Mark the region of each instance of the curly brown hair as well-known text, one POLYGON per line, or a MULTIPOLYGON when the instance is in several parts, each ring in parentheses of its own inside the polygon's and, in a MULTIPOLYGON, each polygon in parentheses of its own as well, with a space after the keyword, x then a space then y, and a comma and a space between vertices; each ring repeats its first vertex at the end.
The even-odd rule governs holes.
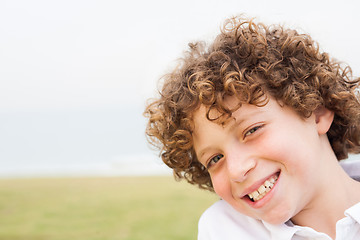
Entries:
POLYGON ((159 147, 162 159, 173 171, 176 179, 185 178, 190 184, 198 184, 200 188, 213 190, 211 181, 208 171, 197 159, 192 142, 192 132, 193 126, 192 115, 201 104, 208 108, 207 117, 210 121, 209 110, 215 109, 228 118, 235 109, 228 109, 224 103, 224 97, 235 96, 239 101, 239 107, 244 103, 254 104, 258 106, 264 106, 269 95, 284 105, 289 106, 303 118, 309 117, 318 107, 325 107, 334 112, 334 119, 330 129, 327 134, 332 147, 339 161, 348 157, 348 153, 360 153, 360 110, 358 86, 360 79, 352 77, 351 68, 347 66, 343 68, 340 63, 329 58, 328 54, 320 52, 317 43, 308 35, 276 25, 269 26, 239 17, 235 17, 227 20, 213 44, 207 48, 203 42, 191 43, 187 52, 176 69, 164 77, 164 83, 158 99, 154 99, 148 104, 144 114, 149 119, 146 131, 149 142, 159 147))

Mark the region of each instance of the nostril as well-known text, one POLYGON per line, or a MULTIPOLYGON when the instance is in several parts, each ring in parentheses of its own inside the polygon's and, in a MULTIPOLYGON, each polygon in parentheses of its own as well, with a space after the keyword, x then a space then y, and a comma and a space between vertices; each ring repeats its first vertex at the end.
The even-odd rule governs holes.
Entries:
POLYGON ((248 176, 247 175, 252 169, 252 168, 248 170, 247 170, 244 175, 244 176, 248 176))

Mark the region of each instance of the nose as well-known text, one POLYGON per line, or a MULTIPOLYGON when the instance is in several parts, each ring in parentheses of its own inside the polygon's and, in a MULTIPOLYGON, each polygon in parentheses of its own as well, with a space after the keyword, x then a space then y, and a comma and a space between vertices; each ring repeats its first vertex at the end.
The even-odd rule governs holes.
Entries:
POLYGON ((231 181, 236 182, 244 182, 254 168, 255 169, 257 162, 256 157, 248 151, 239 148, 233 147, 228 153, 226 156, 226 160, 228 176, 231 181))

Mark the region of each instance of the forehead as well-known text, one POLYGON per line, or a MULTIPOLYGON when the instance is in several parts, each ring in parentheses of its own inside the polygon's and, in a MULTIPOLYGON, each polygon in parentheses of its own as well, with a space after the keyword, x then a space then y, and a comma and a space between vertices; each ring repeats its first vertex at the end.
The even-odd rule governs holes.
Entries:
MULTIPOLYGON (((209 108, 205 106, 200 106, 198 110, 194 113, 193 118, 194 127, 192 135, 194 147, 196 151, 197 149, 205 143, 218 138, 220 134, 230 133, 231 132, 236 131, 237 127, 247 123, 252 120, 261 118, 261 116, 268 115, 277 115, 268 111, 266 105, 263 107, 259 107, 255 105, 248 104, 244 104, 236 110, 230 117, 228 117, 226 121, 220 120, 216 120, 212 121, 207 118, 207 114, 209 110, 209 108)), ((211 118, 213 117, 217 117, 221 114, 215 110, 212 110, 209 114, 211 118)))
POLYGON ((280 106, 275 100, 267 99, 262 106, 258 106, 253 104, 243 104, 245 103, 240 104, 238 100, 234 97, 230 98, 225 99, 224 104, 227 109, 231 110, 232 114, 228 115, 224 114, 215 108, 211 108, 208 106, 200 105, 198 109, 194 112, 192 117, 195 125, 201 125, 208 121, 218 125, 222 125, 225 126, 229 124, 234 121, 238 122, 251 116, 253 116, 268 110, 265 106, 275 104, 280 106), (270 100, 272 102, 269 104, 270 100))
POLYGON ((254 117, 261 114, 266 112, 266 109, 264 107, 260 107, 253 105, 245 104, 233 112, 231 116, 223 116, 220 112, 215 109, 209 110, 209 108, 202 105, 193 115, 194 129, 194 133, 195 133, 206 126, 209 127, 216 127, 214 126, 225 128, 223 129, 230 127, 235 124, 238 124, 242 122, 251 117, 254 117))
MULTIPOLYGON (((202 105, 194 112, 192 117, 193 121, 193 136, 199 135, 199 133, 209 132, 214 128, 222 127, 222 129, 231 128, 235 125, 239 125, 241 123, 249 121, 255 121, 260 119, 258 118, 265 118, 269 120, 275 118, 280 118, 289 120, 294 118, 296 119, 300 119, 300 116, 291 108, 278 103, 279 102, 272 98, 268 98, 264 105, 260 106, 255 105, 251 104, 243 104, 234 111, 233 111, 231 116, 225 121, 222 121, 225 119, 215 120, 212 121, 207 118, 213 119, 217 119, 222 114, 215 109, 211 109, 209 113, 209 107, 202 105)), ((234 98, 231 99, 227 102, 232 105, 226 105, 234 107, 238 105, 238 101, 234 98)))

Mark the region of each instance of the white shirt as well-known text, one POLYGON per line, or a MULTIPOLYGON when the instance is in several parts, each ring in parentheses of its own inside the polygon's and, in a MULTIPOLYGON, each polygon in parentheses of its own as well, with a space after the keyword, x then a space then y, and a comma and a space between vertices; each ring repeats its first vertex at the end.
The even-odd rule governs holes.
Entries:
MULTIPOLYGON (((257 220, 242 214, 235 210, 224 200, 220 200, 214 204, 204 212, 199 221, 199 225, 198 240, 264 240, 268 239, 275 240, 303 240, 307 239, 326 240, 332 240, 327 234, 318 232, 309 227, 305 227, 294 225, 291 221, 278 225, 272 225, 261 220, 257 220)), ((345 211, 345 217, 337 222, 336 227, 336 240, 360 240, 360 202, 345 211)), ((345 161, 339 162, 350 177, 360 181, 360 160, 345 161)))

